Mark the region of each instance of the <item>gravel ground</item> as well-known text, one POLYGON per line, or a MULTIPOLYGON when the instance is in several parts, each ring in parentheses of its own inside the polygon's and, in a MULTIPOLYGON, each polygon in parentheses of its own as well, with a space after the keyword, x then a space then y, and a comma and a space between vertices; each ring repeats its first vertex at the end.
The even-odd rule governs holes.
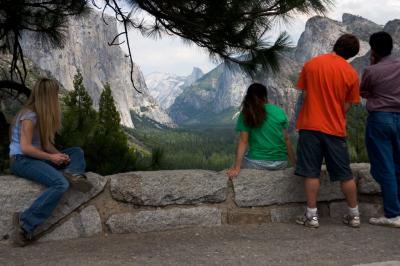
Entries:
POLYGON ((41 243, 36 243, 24 248, 18 248, 7 245, 0 245, 0 265, 141 265, 242 265, 357 265, 374 263, 373 266, 389 266, 400 265, 400 229, 378 227, 365 224, 359 229, 348 228, 337 221, 329 220, 322 220, 320 229, 311 229, 293 224, 276 224, 225 226, 209 228, 194 228, 162 232, 122 235, 110 235, 103 237, 41 243))

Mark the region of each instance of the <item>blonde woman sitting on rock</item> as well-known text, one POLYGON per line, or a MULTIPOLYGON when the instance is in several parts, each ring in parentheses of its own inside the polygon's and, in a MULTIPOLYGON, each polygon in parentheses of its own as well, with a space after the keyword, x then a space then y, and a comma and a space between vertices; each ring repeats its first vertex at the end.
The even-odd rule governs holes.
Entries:
POLYGON ((253 83, 248 89, 242 104, 242 109, 237 122, 236 129, 240 134, 238 143, 235 163, 233 167, 227 171, 227 175, 231 178, 236 177, 239 173, 241 168, 261 169, 270 170, 277 170, 286 168, 288 165, 288 156, 293 166, 297 162, 287 133, 288 120, 283 110, 275 105, 268 103, 267 89, 263 84, 253 83), (247 146, 248 150, 246 154, 247 146))
POLYGON ((24 246, 29 243, 32 239, 34 231, 39 225, 43 224, 51 214, 70 185, 83 192, 89 191, 92 186, 87 180, 84 174, 86 165, 83 152, 80 148, 70 148, 60 152, 54 146, 54 138, 61 125, 60 110, 58 98, 59 87, 57 81, 44 78, 38 81, 34 86, 27 102, 22 109, 16 116, 11 131, 10 158, 11 165, 10 166, 12 173, 23 178, 39 183, 47 187, 47 188, 33 203, 30 207, 23 212, 14 214, 14 243, 19 246, 24 246))

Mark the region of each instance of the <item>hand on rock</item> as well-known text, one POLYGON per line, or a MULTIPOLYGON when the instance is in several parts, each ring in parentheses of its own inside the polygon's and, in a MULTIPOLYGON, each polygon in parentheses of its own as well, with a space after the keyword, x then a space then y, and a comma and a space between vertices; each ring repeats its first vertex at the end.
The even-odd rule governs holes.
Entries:
POLYGON ((236 177, 237 177, 240 172, 240 168, 230 168, 226 173, 229 178, 232 179, 236 177))

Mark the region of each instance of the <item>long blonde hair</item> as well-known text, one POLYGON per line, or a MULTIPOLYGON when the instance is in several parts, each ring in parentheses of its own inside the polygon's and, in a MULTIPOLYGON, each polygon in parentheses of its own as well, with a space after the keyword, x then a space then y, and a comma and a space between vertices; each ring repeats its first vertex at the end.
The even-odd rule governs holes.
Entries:
POLYGON ((53 79, 42 78, 36 82, 31 92, 30 96, 22 109, 18 115, 22 114, 28 111, 32 111, 36 113, 37 117, 37 127, 39 131, 40 138, 41 144, 43 148, 48 147, 49 144, 54 144, 55 135, 61 126, 61 115, 59 102, 58 95, 59 89, 59 85, 57 81, 53 79))

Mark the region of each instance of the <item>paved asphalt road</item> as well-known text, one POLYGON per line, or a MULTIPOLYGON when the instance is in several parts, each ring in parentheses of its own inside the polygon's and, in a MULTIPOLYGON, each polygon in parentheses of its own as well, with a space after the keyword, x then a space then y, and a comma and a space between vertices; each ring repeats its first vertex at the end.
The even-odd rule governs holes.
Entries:
POLYGON ((106 237, 80 239, 65 241, 39 243, 23 248, 17 248, 0 244, 0 265, 131 265, 230 265, 349 265, 370 264, 374 266, 389 266, 400 265, 400 229, 378 227, 365 224, 359 229, 348 228, 337 221, 329 220, 322 220, 320 229, 309 229, 293 224, 276 224, 225 226, 210 228, 198 228, 177 230, 173 231, 123 235, 110 235, 106 237))

